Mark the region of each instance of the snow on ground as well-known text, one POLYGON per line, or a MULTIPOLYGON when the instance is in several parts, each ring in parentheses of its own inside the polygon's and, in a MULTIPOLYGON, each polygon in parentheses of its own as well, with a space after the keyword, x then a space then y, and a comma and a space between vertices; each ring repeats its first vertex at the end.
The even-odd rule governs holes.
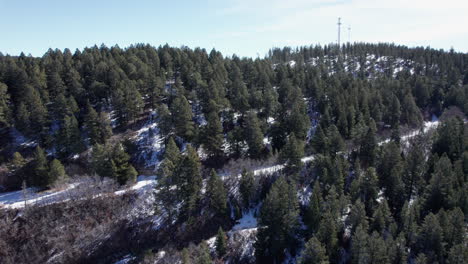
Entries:
POLYGON ((125 193, 129 191, 135 191, 140 194, 147 191, 148 190, 153 190, 157 182, 156 180, 156 176, 145 176, 141 175, 143 176, 138 176, 136 184, 133 185, 129 188, 122 190, 116 191, 115 193, 116 195, 120 195, 125 193))
POLYGON ((138 147, 139 151, 138 160, 143 161, 144 166, 148 168, 149 167, 156 169, 160 162, 159 158, 164 146, 163 138, 161 136, 158 129, 156 119, 156 111, 151 111, 148 118, 148 122, 141 128, 137 131, 134 139, 138 147))
MULTIPOLYGON (((440 123, 437 119, 438 118, 433 119, 433 121, 428 121, 424 122, 422 130, 424 134, 431 130, 437 128, 440 123)), ((420 134, 421 132, 421 130, 416 129, 402 136, 401 137, 401 141, 407 141, 407 140, 420 134)), ((390 142, 390 138, 387 139, 382 141, 377 144, 380 145, 385 144, 390 142)))
POLYGON ((127 255, 123 257, 124 258, 114 263, 115 264, 127 264, 132 263, 132 262, 136 257, 129 255, 127 255))
POLYGON ((23 190, 11 192, 0 193, 0 207, 15 209, 24 207, 26 202, 27 205, 33 205, 38 203, 45 204, 52 203, 69 199, 71 190, 75 189, 80 183, 68 184, 64 189, 58 190, 54 189, 42 192, 38 192, 36 188, 28 188, 23 191, 23 190))
MULTIPOLYGON (((23 190, 17 191, 0 193, 0 207, 11 209, 15 209, 24 208, 26 199, 26 206, 48 204, 62 202, 72 199, 77 199, 84 196, 86 193, 86 188, 89 183, 84 180, 83 182, 79 181, 66 185, 64 188, 47 190, 40 192, 35 188, 27 188, 24 192, 23 190)), ((126 189, 117 191, 115 193, 116 195, 120 195, 129 191, 135 191, 139 194, 145 193, 149 190, 153 189, 156 184, 156 176, 139 176, 136 184, 126 189)), ((98 197, 104 193, 98 193, 92 197, 98 197)), ((105 179, 103 184, 106 184, 105 179)))
POLYGON ((238 223, 232 227, 232 231, 244 230, 245 229, 256 228, 257 226, 257 220, 255 216, 258 212, 260 207, 260 205, 259 205, 254 208, 250 209, 247 213, 243 214, 243 215, 240 219, 236 221, 238 223))
POLYGON ((300 190, 298 191, 298 195, 299 203, 303 206, 305 206, 309 204, 311 193, 312 195, 312 188, 311 184, 308 184, 300 190))
POLYGON ((14 144, 15 146, 28 147, 35 147, 37 144, 38 143, 34 140, 33 140, 27 138, 20 132, 14 128, 12 129, 10 129, 10 135, 14 140, 14 144))

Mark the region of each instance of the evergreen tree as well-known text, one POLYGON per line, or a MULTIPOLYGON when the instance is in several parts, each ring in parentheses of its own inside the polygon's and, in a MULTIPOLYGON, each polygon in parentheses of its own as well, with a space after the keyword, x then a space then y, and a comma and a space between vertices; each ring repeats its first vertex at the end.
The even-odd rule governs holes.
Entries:
POLYGON ((10 96, 7 91, 8 91, 7 87, 4 83, 0 82, 0 125, 7 127, 10 125, 11 119, 10 98, 10 96))
POLYGON ((227 246, 226 235, 222 228, 220 227, 218 230, 217 236, 216 237, 215 246, 218 257, 221 258, 226 254, 227 250, 227 246))
POLYGON ((285 249, 294 250, 297 243, 296 233, 298 229, 298 219, 299 215, 298 204, 295 188, 293 184, 287 183, 284 177, 280 177, 273 185, 270 191, 267 195, 262 206, 259 219, 259 226, 262 227, 258 229, 257 240, 255 243, 255 254, 257 262, 262 263, 278 263, 285 258, 285 249))
POLYGON ((337 228, 335 215, 330 208, 324 212, 319 228, 317 232, 317 237, 322 244, 324 245, 329 256, 331 262, 335 262, 337 258, 338 253, 338 249, 337 228))
POLYGON ((170 161, 175 165, 178 164, 179 161, 181 157, 180 151, 173 138, 171 136, 167 142, 164 153, 164 159, 166 159, 170 161))
POLYGON ((200 198, 200 194, 202 185, 202 179, 200 171, 200 166, 201 166, 198 155, 195 149, 190 145, 188 145, 186 152, 181 161, 179 169, 180 185, 180 192, 183 203, 183 215, 187 216, 191 216, 195 209, 200 198))
POLYGON ((43 149, 38 145, 37 146, 34 152, 33 171, 33 177, 32 182, 36 185, 41 187, 45 187, 49 186, 50 182, 48 180, 48 172, 49 170, 46 155, 43 149))
POLYGON ((454 205, 454 189, 452 163, 445 153, 437 162, 434 167, 434 171, 431 176, 429 184, 426 188, 424 195, 426 203, 426 209, 436 213, 440 208, 449 208, 454 205))
POLYGON ((279 160, 281 163, 285 163, 285 169, 288 174, 294 174, 299 173, 302 167, 302 163, 301 159, 304 155, 304 143, 298 139, 297 140, 293 132, 289 137, 287 144, 283 148, 280 153, 279 160))
POLYGON ((468 247, 466 243, 462 243, 454 246, 450 249, 447 262, 450 264, 463 264, 468 262, 468 247))
POLYGON ((369 166, 374 166, 375 162, 377 147, 376 133, 375 122, 371 121, 366 133, 361 142, 360 149, 360 160, 362 161, 369 166))
POLYGON ((87 106, 87 112, 84 118, 84 122, 90 139, 90 144, 94 145, 95 143, 101 144, 105 144, 107 139, 112 135, 112 130, 110 124, 110 120, 104 112, 100 112, 99 115, 89 103, 87 106))
POLYGON ((172 137, 170 137, 166 145, 164 154, 164 158, 160 164, 158 170, 158 174, 159 178, 156 187, 158 191, 156 195, 155 205, 156 207, 155 213, 161 213, 161 210, 165 210, 168 215, 168 220, 173 221, 176 214, 176 205, 179 201, 178 193, 180 192, 179 184, 181 180, 179 176, 179 169, 181 157, 180 151, 174 141, 172 137), (174 193, 173 186, 175 186, 176 193, 176 197, 174 197, 174 193))
POLYGON ((392 126, 390 127, 395 127, 399 125, 400 121, 401 113, 401 109, 400 102, 397 96, 393 95, 391 100, 392 100, 390 105, 389 106, 389 124, 392 126))
POLYGON ((383 155, 381 159, 381 163, 379 167, 380 180, 381 186, 385 188, 385 194, 389 199, 389 204, 391 208, 395 208, 398 212, 404 204, 405 197, 401 195, 404 191, 404 184, 402 180, 402 176, 404 167, 399 146, 395 142, 391 142, 386 144, 383 150, 383 155))
POLYGON ((195 133, 194 123, 192 119, 192 111, 189 103, 184 95, 179 95, 174 101, 171 106, 172 121, 174 125, 176 135, 180 136, 185 140, 190 141, 194 137, 195 133))
POLYGON ((241 176, 239 187, 239 188, 241 195, 243 204, 246 209, 250 206, 250 202, 253 196, 255 189, 255 185, 254 177, 253 173, 249 171, 249 172, 245 169, 243 169, 241 176))
POLYGON ((264 147, 263 142, 263 134, 260 128, 259 121, 255 113, 250 111, 248 114, 245 131, 245 136, 247 143, 249 147, 248 152, 250 157, 255 159, 259 159, 262 155, 264 147))
POLYGON ((164 137, 168 137, 172 131, 172 125, 173 127, 172 121, 172 117, 170 112, 166 104, 162 104, 158 106, 157 111, 157 117, 158 127, 162 136, 164 137))
POLYGON ((313 187, 311 197, 305 214, 304 221, 308 228, 310 232, 316 232, 318 229, 320 223, 321 217, 321 212, 320 208, 322 201, 322 194, 319 182, 316 180, 313 187))
POLYGON ((115 177, 118 183, 122 185, 128 182, 132 182, 132 183, 136 181, 137 174, 138 174, 134 167, 129 163, 130 157, 125 151, 123 146, 120 143, 114 146, 112 153, 112 160, 115 165, 114 177, 115 177))
POLYGON ((77 119, 73 116, 66 115, 57 134, 57 139, 58 151, 62 157, 67 157, 71 154, 81 152, 84 148, 83 142, 81 136, 77 119))
POLYGON ((328 137, 325 134, 321 126, 319 124, 311 141, 311 145, 313 149, 316 153, 322 153, 320 154, 328 153, 330 144, 328 137))
POLYGON ((436 153, 440 156, 446 152, 451 161, 455 161, 462 157, 465 147, 464 132, 464 128, 463 121, 458 118, 450 118, 450 119, 441 123, 437 130, 436 138, 433 144, 432 148, 432 152, 436 153))
POLYGON ((389 232, 392 224, 393 224, 393 219, 387 202, 386 199, 382 199, 382 200, 375 211, 373 215, 373 220, 371 228, 372 230, 377 232, 383 235, 385 232, 389 232))
POLYGON ((26 164, 26 160, 23 157, 19 152, 14 152, 12 157, 12 161, 11 162, 14 170, 17 170, 21 168, 26 164))
POLYGON ((345 146, 344 140, 339 132, 337 127, 335 125, 331 125, 328 129, 328 136, 330 149, 330 153, 333 157, 334 156, 339 152, 343 150, 344 150, 345 146))
POLYGON ((423 187, 425 183, 424 182, 423 175, 425 171, 424 165, 425 161, 425 156, 423 151, 419 144, 414 144, 410 149, 406 158, 405 163, 405 168, 403 176, 403 181, 405 185, 405 189, 407 196, 408 201, 415 195, 420 194, 423 187))
POLYGON ((325 264, 329 263, 327 254, 325 249, 318 239, 314 237, 312 237, 305 245, 305 247, 303 251, 299 260, 299 264, 325 264))
POLYGON ((223 150, 223 142, 224 138, 223 135, 223 131, 221 123, 217 113, 215 112, 210 112, 207 116, 207 126, 204 128, 203 139, 202 138, 204 148, 207 150, 209 156, 217 160, 222 157, 224 153, 223 150))
POLYGON ((351 259, 353 264, 368 263, 370 263, 369 247, 368 242, 368 237, 367 230, 362 225, 357 227, 355 233, 352 237, 351 246, 351 259))
POLYGON ((418 246, 422 253, 424 253, 430 260, 434 262, 438 260, 444 254, 443 249, 444 251, 443 242, 443 231, 436 216, 431 213, 425 217, 418 237, 418 246))
POLYGON ((211 259, 210 252, 207 244, 204 240, 200 245, 199 247, 199 251, 197 261, 196 263, 201 264, 211 264, 213 263, 211 259))
POLYGON ((91 166, 94 172, 98 175, 102 177, 114 177, 115 168, 115 164, 112 160, 109 152, 105 147, 105 146, 98 144, 97 144, 93 146, 91 158, 92 160, 91 162, 91 166))
POLYGON ((28 133, 30 128, 30 113, 27 108, 25 103, 21 102, 17 108, 16 113, 16 126, 20 131, 24 133, 28 133))
POLYGON ((226 191, 224 187, 222 179, 217 175, 214 169, 212 169, 208 181, 207 188, 207 192, 209 199, 210 206, 216 213, 216 214, 221 216, 226 214, 227 206, 227 196, 226 191))
POLYGON ((49 186, 47 187, 51 187, 52 184, 59 182, 63 182, 68 176, 65 171, 64 167, 60 161, 56 159, 55 159, 51 161, 50 166, 48 178, 49 186))

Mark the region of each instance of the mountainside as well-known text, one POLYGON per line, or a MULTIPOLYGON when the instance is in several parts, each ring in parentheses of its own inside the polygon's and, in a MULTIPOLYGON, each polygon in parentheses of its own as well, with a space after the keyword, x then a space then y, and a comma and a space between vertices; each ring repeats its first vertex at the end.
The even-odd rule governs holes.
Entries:
POLYGON ((467 263, 468 161, 466 118, 468 111, 468 54, 425 48, 409 48, 392 44, 352 44, 273 49, 262 59, 227 57, 214 50, 133 45, 127 48, 98 46, 75 51, 50 50, 42 57, 0 55, 0 263, 443 263, 467 263))

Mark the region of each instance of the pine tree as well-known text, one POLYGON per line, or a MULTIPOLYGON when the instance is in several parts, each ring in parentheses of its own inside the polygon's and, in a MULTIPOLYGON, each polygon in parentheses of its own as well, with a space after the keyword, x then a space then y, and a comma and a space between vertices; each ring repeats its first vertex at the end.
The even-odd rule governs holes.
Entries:
POLYGON ((329 151, 330 143, 328 138, 325 134, 321 126, 319 124, 311 141, 311 145, 313 149, 316 153, 322 153, 320 154, 328 153, 329 151))
POLYGON ((286 249, 293 250, 296 246, 296 233, 298 229, 298 219, 299 215, 298 204, 295 188, 293 184, 287 183, 284 177, 280 177, 272 186, 264 201, 260 214, 259 221, 259 227, 255 244, 255 254, 257 262, 262 263, 278 263, 284 259, 286 249))
POLYGON ((366 229, 362 226, 358 226, 356 229, 355 233, 352 237, 351 246, 351 255, 352 263, 355 264, 366 263, 370 263, 369 261, 370 257, 369 253, 368 236, 366 229))
POLYGON ((17 170, 21 168, 26 164, 26 160, 23 157, 19 152, 14 152, 12 157, 12 161, 11 162, 14 169, 17 170))
POLYGON ((307 226, 309 230, 310 233, 315 232, 318 230, 321 218, 321 212, 320 208, 322 201, 322 194, 319 182, 320 181, 316 180, 313 187, 311 196, 309 204, 305 214, 304 221, 307 226))
POLYGON ((373 219, 371 229, 383 235, 386 231, 389 232, 392 224, 394 222, 387 202, 386 199, 382 199, 382 200, 375 211, 373 215, 373 219))
POLYGON ((400 101, 399 101, 397 96, 393 95, 391 101, 392 99, 389 109, 389 124, 390 124, 392 128, 398 126, 400 122, 401 112, 401 110, 400 101))
POLYGON ((281 151, 279 156, 279 160, 281 163, 285 163, 285 169, 288 174, 295 174, 299 173, 302 168, 302 161, 301 159, 304 155, 304 143, 300 140, 296 138, 294 133, 289 136, 288 141, 281 151))
POLYGON ((367 229, 368 225, 368 222, 364 205, 359 198, 353 205, 351 209, 351 211, 347 220, 348 224, 351 225, 351 230, 354 234, 358 226, 362 226, 362 227, 367 229))
POLYGON ((47 187, 51 187, 52 184, 65 181, 68 176, 65 171, 64 167, 60 161, 56 159, 55 159, 51 161, 50 166, 48 177, 49 186, 47 187))
POLYGON ((17 108, 16 113, 16 126, 21 132, 25 133, 29 133, 30 127, 30 112, 29 112, 25 103, 21 102, 17 108))
POLYGON ((306 108, 304 104, 302 99, 298 99, 301 101, 297 102, 297 101, 293 103, 292 108, 291 114, 287 120, 287 126, 288 130, 290 133, 294 133, 299 139, 304 140, 306 139, 310 126, 310 122, 309 117, 307 114, 306 108))
POLYGON ((247 143, 249 147, 248 152, 250 157, 256 159, 261 158, 264 147, 263 142, 263 134, 260 128, 259 121, 255 113, 253 112, 249 112, 247 118, 246 126, 245 131, 245 136, 247 143))
POLYGON ((405 191, 407 195, 407 200, 409 200, 415 195, 420 194, 422 189, 424 185, 424 181, 423 176, 425 168, 424 167, 425 160, 424 153, 422 149, 418 144, 414 144, 410 149, 406 158, 405 163, 405 168, 403 176, 403 181, 405 185, 405 191))
POLYGON ((217 254, 218 257, 221 258, 226 254, 227 250, 227 246, 226 235, 221 226, 218 230, 217 236, 216 237, 215 246, 217 254))
POLYGON ((391 143, 386 144, 383 150, 381 161, 379 168, 380 182, 381 186, 385 188, 385 194, 389 199, 388 201, 391 208, 396 208, 396 212, 400 210, 404 203, 405 197, 400 194, 404 193, 404 184, 402 180, 402 177, 404 166, 402 159, 399 145, 393 142, 389 142, 391 143))
POLYGON ((10 99, 10 95, 8 93, 8 88, 4 83, 0 82, 0 125, 7 127, 10 125, 11 119, 10 99))
POLYGON ((241 112, 241 113, 245 113, 250 107, 248 100, 249 96, 247 88, 243 82, 240 78, 235 78, 237 79, 233 80, 230 89, 230 100, 231 104, 235 110, 241 112))
POLYGON ((200 194, 202 185, 202 179, 200 171, 200 161, 197 153, 195 149, 190 145, 188 145, 186 153, 183 157, 181 161, 179 171, 180 169, 180 192, 183 203, 183 215, 190 216, 194 211, 200 198, 200 194))
POLYGON ((90 144, 94 145, 95 143, 101 144, 105 144, 107 139, 112 135, 112 129, 110 125, 110 121, 106 113, 102 112, 98 114, 89 103, 87 106, 87 112, 84 118, 84 122, 90 139, 90 144))
POLYGON ((173 221, 176 214, 176 205, 179 201, 180 197, 178 197, 179 189, 179 184, 181 181, 179 175, 179 168, 181 157, 180 151, 174 141, 172 137, 168 141, 165 148, 164 157, 158 169, 158 174, 159 178, 156 187, 158 191, 156 194, 155 204, 156 208, 155 213, 161 213, 161 210, 165 210, 167 212, 169 221, 173 221), (176 197, 174 197, 174 193, 173 186, 177 187, 176 188, 176 197))
POLYGON ((227 196, 226 191, 224 187, 222 179, 217 175, 214 169, 212 169, 208 181, 207 188, 207 192, 209 199, 210 206, 216 213, 218 215, 222 216, 226 214, 227 206, 227 196))
POLYGON ((210 252, 207 244, 204 240, 200 245, 199 248, 199 252, 198 256, 197 261, 196 263, 201 264, 209 264, 213 263, 211 259, 210 252))
POLYGON ((356 183, 356 193, 352 194, 354 199, 361 199, 365 206, 366 211, 368 215, 373 215, 374 206, 378 197, 379 188, 378 187, 378 179, 376 171, 374 167, 369 167, 363 175, 359 176, 359 178, 354 180, 352 184, 356 183))
POLYGON ((337 229, 335 215, 332 211, 333 210, 327 209, 323 215, 319 228, 317 232, 317 237, 322 244, 324 245, 329 256, 331 262, 335 262, 338 252, 338 248, 337 229))
POLYGON ((418 238, 418 245, 421 251, 427 255, 432 261, 437 261, 438 258, 442 256, 444 248, 443 247, 443 232, 442 228, 439 223, 439 221, 435 215, 430 212, 424 219, 423 224, 422 224, 418 238))
POLYGON ((171 137, 170 137, 166 145, 164 155, 164 159, 170 160, 174 165, 178 164, 179 161, 181 157, 180 151, 173 138, 171 137))
POLYGON ((463 244, 454 245, 450 250, 448 256, 447 262, 450 264, 461 264, 468 263, 468 247, 466 243, 461 243, 463 244))
POLYGON ((376 153, 377 149, 376 131, 375 122, 371 121, 369 126, 365 135, 361 141, 359 155, 361 161, 362 161, 369 166, 374 166, 375 164, 376 153))
POLYGON ((33 178, 32 182, 36 185, 41 187, 45 187, 49 186, 48 177, 48 169, 49 171, 46 155, 43 149, 38 145, 37 146, 34 152, 33 171, 33 178))
POLYGON ((248 208, 250 206, 250 202, 253 196, 255 189, 255 185, 254 176, 252 172, 249 172, 245 169, 243 169, 241 176, 239 187, 239 188, 241 195, 244 208, 248 208))
POLYGON ((424 195, 425 199, 425 205, 426 209, 436 213, 440 208, 448 208, 454 205, 453 196, 454 196, 453 183, 453 174, 452 163, 445 153, 436 163, 434 167, 434 171, 431 176, 429 184, 426 188, 424 195))
POLYGON ((207 150, 209 157, 216 159, 214 160, 218 160, 224 155, 223 148, 224 139, 223 134, 223 129, 219 118, 217 112, 210 112, 207 116, 207 125, 204 129, 203 146, 207 150))
POLYGON ((184 248, 182 251, 182 261, 181 259, 182 264, 191 264, 189 253, 187 249, 188 248, 184 248))
POLYGON ((193 117, 189 102, 187 100, 184 95, 179 95, 174 101, 171 106, 170 111, 172 115, 172 121, 174 125, 176 135, 180 136, 185 140, 190 141, 194 136, 195 131, 194 124, 192 117, 193 117))
POLYGON ((71 154, 81 152, 84 148, 83 142, 81 136, 77 119, 73 116, 69 116, 65 116, 60 128, 57 134, 57 139, 58 151, 62 157, 67 157, 71 154))
POLYGON ((329 143, 330 149, 330 153, 333 157, 334 156, 339 152, 343 150, 344 150, 345 146, 344 140, 339 132, 337 127, 335 125, 331 125, 328 129, 328 137, 330 144, 329 143))
POLYGON ((138 173, 135 169, 129 162, 130 156, 125 152, 124 147, 120 144, 116 144, 112 151, 112 160, 115 165, 115 169, 114 176, 119 184, 123 185, 128 182, 135 182, 138 173))
POLYGON ((162 136, 166 138, 167 137, 169 136, 172 131, 172 125, 173 127, 172 121, 172 117, 170 112, 166 104, 162 104, 158 106, 157 111, 157 117, 158 127, 162 136))
POLYGON ((90 144, 93 145, 97 143, 101 144, 105 143, 100 141, 100 132, 98 126, 98 115, 97 113, 92 106, 88 103, 86 108, 88 109, 84 118, 84 122, 87 130, 90 141, 90 144))
POLYGON ((329 263, 327 254, 325 249, 318 239, 316 237, 312 237, 312 238, 308 240, 303 251, 299 260, 299 264, 325 264, 329 263))
POLYGON ((384 240, 380 234, 376 232, 373 232, 368 238, 369 261, 369 263, 392 263, 391 258, 388 251, 391 244, 388 240, 392 240, 391 238, 387 239, 387 241, 384 241, 384 240))
POLYGON ((93 146, 92 153, 92 157, 91 166, 94 172, 98 175, 102 177, 108 177, 113 178, 115 173, 115 164, 112 160, 110 156, 111 156, 109 152, 104 145, 96 144, 93 146))

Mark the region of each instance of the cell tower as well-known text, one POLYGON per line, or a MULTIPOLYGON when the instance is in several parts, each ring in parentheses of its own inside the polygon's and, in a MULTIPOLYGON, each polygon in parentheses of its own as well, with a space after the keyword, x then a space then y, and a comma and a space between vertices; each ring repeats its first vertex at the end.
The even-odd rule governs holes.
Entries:
POLYGON ((338 24, 337 22, 338 28, 338 47, 340 47, 340 35, 341 23, 342 25, 341 21, 341 17, 338 18, 338 24))
POLYGON ((350 44, 350 37, 351 27, 349 24, 348 29, 348 41, 350 44))

